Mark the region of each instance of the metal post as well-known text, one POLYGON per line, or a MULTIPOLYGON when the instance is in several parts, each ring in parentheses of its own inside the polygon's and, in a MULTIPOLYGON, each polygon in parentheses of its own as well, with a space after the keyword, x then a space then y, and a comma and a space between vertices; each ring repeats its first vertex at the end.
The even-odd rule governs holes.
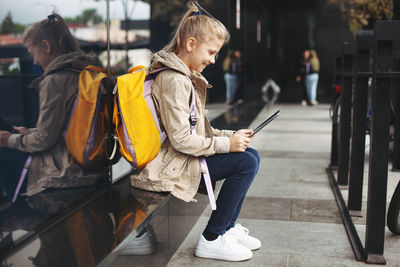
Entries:
MULTIPOLYGON (((332 125, 331 146, 330 163, 330 167, 337 167, 338 165, 338 126, 339 120, 338 115, 335 111, 335 107, 333 106, 332 107, 332 125)), ((343 48, 339 46, 336 50, 335 69, 335 75, 334 79, 335 81, 335 85, 337 85, 341 84, 342 70, 343 64, 342 66, 343 54, 343 48)), ((332 105, 336 104, 332 103, 332 105)))
MULTIPOLYGON (((392 167, 392 171, 400 171, 400 79, 397 77, 392 79, 392 91, 391 91, 393 95, 392 99, 394 100, 392 104, 394 104, 394 113, 395 117, 394 126, 394 141, 393 150, 392 167)), ((398 72, 400 71, 400 41, 394 42, 393 58, 394 56, 393 63, 393 71, 398 72)))
POLYGON ((348 185, 349 157, 350 136, 351 132, 350 124, 351 116, 352 92, 354 62, 353 61, 355 47, 354 43, 345 43, 343 46, 343 83, 341 94, 341 105, 340 118, 339 147, 338 170, 338 182, 339 186, 344 186, 348 185))
POLYGON ((107 51, 107 74, 110 78, 111 74, 110 59, 110 5, 109 1, 111 0, 107 0, 106 3, 106 29, 107 51))
POLYGON ((373 60, 374 58, 373 73, 374 80, 372 91, 372 111, 371 134, 369 174, 368 193, 365 250, 367 257, 367 262, 372 263, 385 264, 386 262, 383 255, 384 247, 386 205, 388 166, 388 150, 390 115, 390 101, 391 81, 393 40, 400 37, 400 21, 377 21, 375 25, 374 44, 373 60))
POLYGON ((365 148, 366 124, 367 111, 368 93, 368 79, 371 75, 370 68, 370 55, 373 44, 373 31, 358 31, 356 38, 357 42, 356 45, 355 68, 355 82, 353 90, 354 98, 353 96, 352 121, 351 150, 350 155, 350 169, 349 180, 348 203, 348 208, 351 215, 356 216, 361 216, 362 201, 363 179, 364 170, 365 148))

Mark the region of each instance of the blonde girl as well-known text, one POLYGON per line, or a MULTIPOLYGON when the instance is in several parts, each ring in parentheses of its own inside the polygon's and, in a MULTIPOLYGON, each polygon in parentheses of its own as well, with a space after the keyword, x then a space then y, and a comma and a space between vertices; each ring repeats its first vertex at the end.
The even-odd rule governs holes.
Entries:
POLYGON ((213 182, 225 179, 216 202, 216 208, 213 212, 204 231, 199 239, 195 254, 199 257, 232 261, 246 260, 252 258, 252 250, 260 248, 261 242, 257 239, 248 235, 248 230, 236 222, 246 193, 258 170, 260 158, 257 151, 248 147, 251 142, 249 136, 253 131, 249 129, 242 129, 235 132, 226 130, 218 130, 211 127, 205 115, 205 105, 207 90, 211 86, 200 73, 210 64, 214 64, 217 55, 222 46, 228 42, 229 34, 224 25, 210 15, 194 1, 188 3, 188 9, 177 28, 173 39, 160 51, 153 55, 152 70, 167 66, 167 69, 159 73, 153 84, 153 95, 161 124, 166 131, 168 136, 156 158, 145 167, 139 174, 132 176, 131 185, 139 188, 154 191, 169 191, 176 197, 186 201, 197 201, 193 198, 196 193, 200 184, 204 184, 204 176, 202 172, 206 171, 200 164, 199 158, 205 157, 208 168, 208 172, 213 182), (189 119, 191 103, 195 99, 196 123, 194 127, 189 119))

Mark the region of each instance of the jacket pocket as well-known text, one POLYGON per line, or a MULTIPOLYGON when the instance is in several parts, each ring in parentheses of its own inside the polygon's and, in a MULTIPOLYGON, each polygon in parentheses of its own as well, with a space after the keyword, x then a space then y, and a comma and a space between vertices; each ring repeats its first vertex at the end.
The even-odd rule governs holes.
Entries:
POLYGON ((161 175, 170 179, 173 178, 180 178, 185 167, 189 156, 179 152, 170 147, 163 160, 162 167, 161 175))

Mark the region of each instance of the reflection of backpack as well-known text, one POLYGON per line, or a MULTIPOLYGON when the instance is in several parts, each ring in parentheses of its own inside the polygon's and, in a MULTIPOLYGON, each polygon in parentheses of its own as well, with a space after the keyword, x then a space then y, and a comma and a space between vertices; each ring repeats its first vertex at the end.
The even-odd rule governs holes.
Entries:
POLYGON ((104 148, 104 141, 105 133, 107 129, 108 115, 105 98, 106 92, 105 82, 107 79, 106 70, 91 65, 86 67, 80 72, 79 77, 78 94, 75 100, 69 122, 65 134, 66 145, 69 151, 75 160, 83 166, 88 167, 93 167, 104 166, 106 162, 106 158, 104 148))
POLYGON ((149 162, 155 158, 162 144, 166 138, 166 133, 161 130, 158 118, 152 96, 152 84, 157 74, 167 68, 161 68, 149 73, 147 68, 140 65, 130 70, 129 73, 118 77, 114 91, 115 97, 113 119, 113 123, 115 124, 120 146, 120 154, 133 166, 138 169, 144 168, 149 162))

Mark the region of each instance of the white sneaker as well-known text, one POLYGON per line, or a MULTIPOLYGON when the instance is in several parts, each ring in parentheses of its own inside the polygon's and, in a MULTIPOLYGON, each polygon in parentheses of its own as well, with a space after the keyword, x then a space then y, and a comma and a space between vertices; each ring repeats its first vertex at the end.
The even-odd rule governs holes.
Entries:
POLYGON ((155 252, 156 244, 156 240, 155 236, 154 231, 151 226, 150 227, 146 227, 144 231, 141 236, 134 237, 130 239, 125 247, 121 250, 119 254, 122 255, 149 255, 154 253, 155 252))
POLYGON ((203 235, 200 236, 197 247, 195 253, 197 257, 214 259, 230 261, 243 261, 252 258, 252 254, 251 250, 237 243, 235 239, 230 236, 223 234, 225 235, 219 235, 217 239, 212 241, 207 241, 203 235))
POLYGON ((261 241, 258 239, 249 235, 249 230, 238 223, 236 223, 234 227, 230 228, 225 234, 230 236, 236 239, 238 243, 252 250, 260 249, 261 245, 261 241))

